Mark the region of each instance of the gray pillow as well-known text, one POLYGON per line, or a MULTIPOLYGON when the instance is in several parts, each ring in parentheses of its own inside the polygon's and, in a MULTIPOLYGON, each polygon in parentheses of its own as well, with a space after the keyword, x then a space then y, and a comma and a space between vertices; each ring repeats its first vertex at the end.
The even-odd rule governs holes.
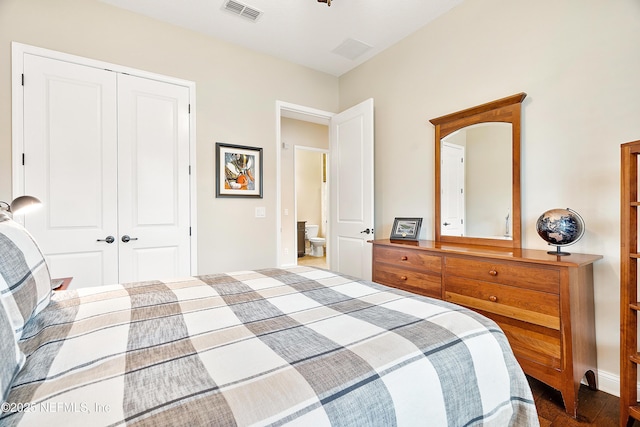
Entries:
POLYGON ((34 316, 49 304, 52 292, 50 274, 43 255, 30 233, 19 224, 3 215, 0 219, 0 297, 10 324, 13 329, 16 341, 21 338, 24 325, 34 316))
POLYGON ((0 302, 0 353, 3 357, 0 357, 0 393, 2 396, 2 402, 5 402, 10 390, 12 381, 24 364, 25 358, 24 354, 21 352, 15 339, 13 328, 3 304, 0 302))

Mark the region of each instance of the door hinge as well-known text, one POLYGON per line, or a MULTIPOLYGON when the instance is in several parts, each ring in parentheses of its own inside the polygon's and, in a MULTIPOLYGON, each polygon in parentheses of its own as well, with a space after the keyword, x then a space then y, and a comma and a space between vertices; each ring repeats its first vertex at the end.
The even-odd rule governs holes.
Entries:
POLYGON ((24 76, 24 72, 21 76, 21 85, 24 86, 25 77, 24 76))
POLYGON ((25 155, 26 154, 22 153, 22 164, 24 167, 25 163, 25 155))
POLYGON ((189 229, 189 236, 193 235, 192 234, 191 235, 192 231, 190 226, 189 229))
POLYGON ((191 113, 190 104, 188 104, 188 114, 190 114, 191 113))
POLYGON ((188 174, 191 175, 191 165, 189 165, 188 168, 188 174))

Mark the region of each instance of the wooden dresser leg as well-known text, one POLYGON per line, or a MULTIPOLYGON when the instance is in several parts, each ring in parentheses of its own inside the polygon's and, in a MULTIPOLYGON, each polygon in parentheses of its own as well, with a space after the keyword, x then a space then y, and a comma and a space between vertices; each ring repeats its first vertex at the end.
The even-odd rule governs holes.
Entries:
MULTIPOLYGON (((577 393, 577 389, 574 387, 568 387, 564 390, 561 393, 565 407, 565 412, 574 418, 578 417, 577 416, 577 404, 578 406, 577 398, 578 394, 577 393)), ((579 388, 579 382, 578 385, 579 388)))
MULTIPOLYGON (((565 406, 565 411, 574 418, 577 418, 578 397, 580 385, 582 384, 578 381, 571 387, 566 388, 566 390, 560 392, 562 396, 565 406)), ((596 378, 595 374, 593 370, 588 370, 585 374, 588 386, 591 390, 597 390, 596 378)))
POLYGON ((588 370, 585 374, 589 389, 596 391, 597 389, 596 378, 595 374, 593 370, 588 370))

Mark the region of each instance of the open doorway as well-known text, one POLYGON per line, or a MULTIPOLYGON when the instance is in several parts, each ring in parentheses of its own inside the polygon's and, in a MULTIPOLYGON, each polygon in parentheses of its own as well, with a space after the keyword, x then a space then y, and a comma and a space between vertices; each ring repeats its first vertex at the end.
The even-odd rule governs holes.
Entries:
MULTIPOLYGON (((327 160, 328 150, 296 145, 294 156, 295 184, 295 199, 297 230, 297 265, 305 265, 323 268, 327 268, 327 232, 329 209, 327 170, 327 160)), ((316 145, 322 145, 322 133, 320 133, 321 140, 316 141, 316 145)), ((312 137, 314 132, 309 132, 307 137, 312 137)))
MULTIPOLYGON (((322 268, 329 268, 328 254, 331 249, 327 243, 329 208, 328 182, 329 124, 333 113, 287 103, 277 102, 277 150, 278 188, 277 199, 278 213, 276 219, 279 231, 277 242, 277 265, 282 267, 295 266, 301 261, 320 263, 322 268), (312 158, 314 152, 319 162, 325 161, 324 178, 321 172, 321 165, 316 164, 320 179, 326 181, 315 185, 313 190, 305 189, 305 185, 296 179, 296 162, 301 163, 305 154, 310 154, 312 158), (325 237, 323 257, 312 257, 310 253, 312 249, 306 231, 306 224, 318 226, 320 238, 325 237), (311 199, 318 206, 324 205, 312 214, 304 208, 298 214, 298 205, 306 205, 310 203, 306 196, 299 200, 296 189, 305 193, 309 191, 316 193, 311 199)), ((320 252, 316 244, 316 255, 320 252)), ((302 170, 310 168, 302 166, 302 170)))
POLYGON ((369 241, 372 237, 374 221, 374 181, 373 164, 374 136, 373 99, 368 99, 339 113, 333 113, 292 104, 276 101, 276 204, 278 208, 276 212, 276 262, 279 267, 297 266, 297 246, 295 240, 297 225, 293 208, 295 199, 292 188, 294 184, 293 168, 286 166, 288 162, 293 162, 294 145, 284 137, 282 123, 285 119, 322 124, 327 128, 329 145, 328 191, 329 195, 329 212, 327 228, 327 268, 337 272, 365 279, 371 279, 372 247, 369 241))

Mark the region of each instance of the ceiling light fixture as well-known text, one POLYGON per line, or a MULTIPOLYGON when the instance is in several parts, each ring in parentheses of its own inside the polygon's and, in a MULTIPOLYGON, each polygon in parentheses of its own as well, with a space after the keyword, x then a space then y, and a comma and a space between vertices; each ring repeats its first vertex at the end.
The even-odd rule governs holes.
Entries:
POLYGON ((327 3, 327 4, 330 8, 331 4, 331 0, 317 0, 318 2, 323 3, 327 3))

